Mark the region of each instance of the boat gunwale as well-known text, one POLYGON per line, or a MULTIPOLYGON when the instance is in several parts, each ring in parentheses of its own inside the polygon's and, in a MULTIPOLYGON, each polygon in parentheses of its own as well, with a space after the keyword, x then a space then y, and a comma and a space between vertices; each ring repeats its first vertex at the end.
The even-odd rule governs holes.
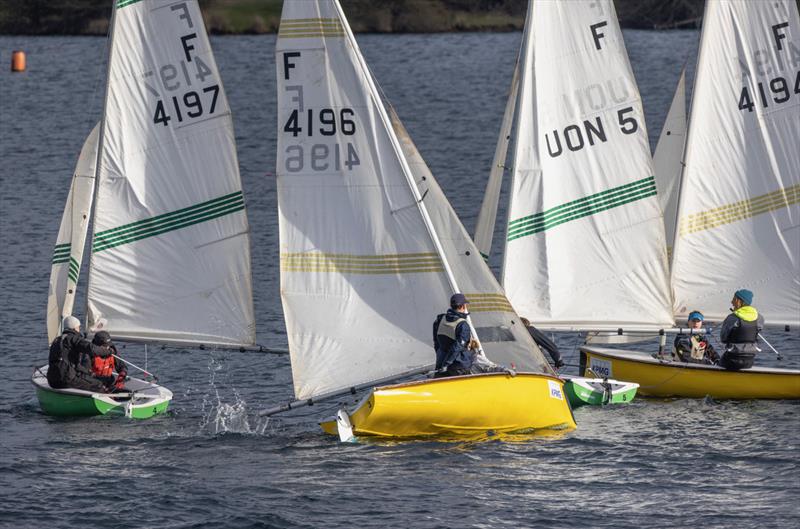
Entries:
POLYGON ((517 372, 513 376, 504 372, 495 372, 491 373, 482 373, 434 378, 428 378, 424 380, 417 380, 383 386, 377 386, 372 389, 372 392, 383 390, 410 387, 435 382, 447 382, 457 380, 471 379, 481 377, 485 377, 500 376, 510 378, 515 378, 521 376, 533 376, 546 378, 564 384, 565 380, 556 376, 542 373, 524 372, 517 372))
POLYGON ((90 398, 100 400, 116 405, 121 405, 131 400, 137 402, 134 406, 152 405, 167 400, 171 400, 174 395, 169 388, 140 379, 132 379, 147 385, 141 389, 129 390, 124 393, 107 393, 95 392, 74 388, 52 388, 47 380, 45 370, 48 366, 36 367, 30 381, 36 389, 62 395, 90 398), (117 400, 119 396, 126 398, 117 400))
POLYGON ((775 367, 758 366, 737 370, 729 370, 717 365, 701 364, 696 364, 663 359, 654 358, 650 353, 643 351, 632 351, 603 348, 597 348, 589 346, 580 346, 579 351, 599 356, 609 357, 618 360, 629 361, 654 366, 658 365, 677 369, 700 370, 734 374, 763 374, 789 376, 795 376, 800 375, 800 370, 775 367))

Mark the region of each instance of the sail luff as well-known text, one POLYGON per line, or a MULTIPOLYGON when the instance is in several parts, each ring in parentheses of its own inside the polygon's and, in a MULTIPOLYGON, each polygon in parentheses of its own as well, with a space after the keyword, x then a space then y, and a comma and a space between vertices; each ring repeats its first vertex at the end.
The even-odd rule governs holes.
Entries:
POLYGON ((85 299, 84 312, 85 328, 90 328, 90 302, 88 293, 92 278, 94 252, 91 251, 91 241, 94 237, 95 231, 95 217, 97 209, 97 196, 99 185, 98 175, 102 158, 104 142, 106 117, 105 110, 108 106, 111 78, 112 57, 114 50, 114 42, 118 2, 114 0, 112 4, 112 11, 109 23, 109 37, 107 43, 107 54, 103 101, 102 107, 103 111, 99 124, 99 131, 96 158, 94 167, 93 200, 91 206, 90 218, 91 234, 89 250, 89 261, 87 269, 87 277, 85 289, 85 299))
MULTIPOLYGON (((510 141, 518 94, 519 80, 519 68, 520 58, 518 54, 515 66, 510 89, 497 142, 490 172, 476 226, 474 240, 477 247, 482 256, 488 261, 491 250, 503 177, 507 168, 505 164, 510 141)), ((523 33, 523 42, 525 42, 525 37, 523 33)))

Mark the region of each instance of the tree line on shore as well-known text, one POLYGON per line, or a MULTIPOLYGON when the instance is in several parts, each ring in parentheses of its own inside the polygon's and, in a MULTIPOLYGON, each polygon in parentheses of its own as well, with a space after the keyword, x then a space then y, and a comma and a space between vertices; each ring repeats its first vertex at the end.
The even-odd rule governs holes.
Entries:
MULTIPOLYGON (((340 0, 355 32, 391 33, 396 32, 508 31, 520 30, 523 26, 528 0, 340 0)), ((113 0, 0 0, 0 34, 61 35, 106 35, 113 0)), ((283 0, 199 0, 208 30, 216 34, 256 34, 277 32, 283 0)), ((682 27, 698 28, 702 15, 704 0, 614 0, 621 25, 628 28, 659 29, 682 27)))

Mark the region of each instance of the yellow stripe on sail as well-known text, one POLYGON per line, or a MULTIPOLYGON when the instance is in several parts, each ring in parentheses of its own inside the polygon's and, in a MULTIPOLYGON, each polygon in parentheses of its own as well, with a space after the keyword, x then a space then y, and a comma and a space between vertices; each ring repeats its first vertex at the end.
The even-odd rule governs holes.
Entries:
POLYGON ((359 274, 386 274, 436 272, 444 272, 443 267, 437 253, 424 253, 367 255, 339 254, 313 252, 305 253, 281 253, 281 270, 288 272, 348 273, 359 274))
POLYGON ((303 19, 292 19, 282 20, 280 26, 278 34, 278 38, 298 38, 329 37, 338 37, 346 35, 340 20, 336 18, 305 18, 303 19))
POLYGON ((686 235, 742 220, 764 213, 777 210, 800 202, 800 185, 795 185, 759 196, 699 213, 688 215, 680 220, 680 236, 686 235))
POLYGON ((470 312, 514 312, 513 307, 504 295, 500 294, 478 293, 465 293, 465 295, 470 302, 469 308, 470 312))

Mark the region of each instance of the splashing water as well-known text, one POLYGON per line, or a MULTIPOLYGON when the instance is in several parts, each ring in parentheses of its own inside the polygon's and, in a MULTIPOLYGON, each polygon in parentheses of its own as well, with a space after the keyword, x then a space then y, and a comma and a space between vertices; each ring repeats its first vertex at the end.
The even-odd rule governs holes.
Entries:
POLYGON ((235 387, 231 387, 233 403, 224 402, 220 390, 220 385, 224 390, 225 384, 217 385, 217 373, 221 373, 224 367, 221 361, 212 354, 210 358, 208 368, 210 373, 209 384, 213 390, 213 396, 205 395, 202 402, 203 418, 200 424, 200 430, 209 431, 215 435, 229 433, 263 435, 269 423, 269 418, 263 418, 255 417, 255 425, 251 426, 250 418, 248 415, 247 404, 235 387))

